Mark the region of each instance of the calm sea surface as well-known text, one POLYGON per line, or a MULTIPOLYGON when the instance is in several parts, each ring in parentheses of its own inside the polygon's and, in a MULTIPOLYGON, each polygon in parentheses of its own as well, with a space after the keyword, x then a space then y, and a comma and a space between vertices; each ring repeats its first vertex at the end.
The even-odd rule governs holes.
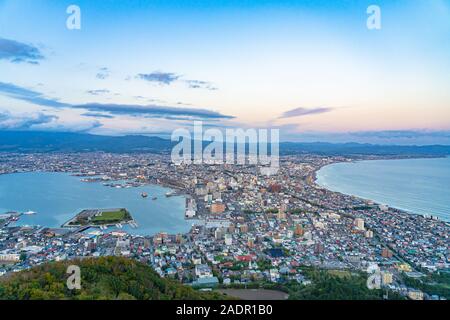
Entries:
POLYGON ((116 188, 104 186, 100 183, 88 183, 80 181, 80 177, 75 177, 65 173, 32 172, 0 175, 0 214, 9 211, 25 212, 30 210, 38 213, 36 215, 22 216, 16 224, 21 225, 38 225, 52 227, 58 227, 83 209, 94 208, 127 208, 138 223, 137 230, 125 225, 123 229, 133 234, 150 235, 163 231, 171 233, 188 232, 192 223, 184 219, 185 198, 181 196, 165 197, 165 193, 172 190, 154 185, 126 188, 116 188), (140 196, 142 192, 148 192, 148 197, 144 199, 140 196), (156 196, 158 200, 151 200, 156 196))
POLYGON ((439 216, 443 220, 450 221, 450 158, 425 159, 385 160, 361 161, 350 163, 339 163, 327 166, 317 172, 317 183, 330 190, 352 195, 371 200, 413 213, 439 216))

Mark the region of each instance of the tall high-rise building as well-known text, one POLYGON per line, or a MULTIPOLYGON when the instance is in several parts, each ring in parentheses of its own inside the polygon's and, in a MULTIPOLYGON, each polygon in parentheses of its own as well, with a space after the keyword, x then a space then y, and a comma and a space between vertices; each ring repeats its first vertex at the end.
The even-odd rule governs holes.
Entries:
POLYGON ((354 221, 354 225, 356 226, 356 229, 360 230, 362 230, 360 231, 365 230, 364 223, 364 219, 360 218, 356 218, 354 221))
POLYGON ((232 235, 230 234, 226 234, 225 237, 225 245, 228 245, 226 246, 232 245, 232 235))

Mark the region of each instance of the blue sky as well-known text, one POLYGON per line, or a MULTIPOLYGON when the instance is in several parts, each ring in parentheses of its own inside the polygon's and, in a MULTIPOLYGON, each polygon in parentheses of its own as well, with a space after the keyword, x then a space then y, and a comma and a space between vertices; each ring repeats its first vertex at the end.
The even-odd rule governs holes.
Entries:
POLYGON ((207 125, 229 127, 280 128, 283 140, 304 141, 347 141, 412 144, 450 143, 450 0, 330 1, 111 1, 0 0, 0 130, 48 130, 89 132, 98 134, 169 133, 180 126, 189 127, 194 120, 203 120, 207 125), (367 7, 374 4, 381 8, 381 30, 370 30, 366 27, 367 7), (73 4, 81 8, 81 30, 66 29, 67 7, 73 4))

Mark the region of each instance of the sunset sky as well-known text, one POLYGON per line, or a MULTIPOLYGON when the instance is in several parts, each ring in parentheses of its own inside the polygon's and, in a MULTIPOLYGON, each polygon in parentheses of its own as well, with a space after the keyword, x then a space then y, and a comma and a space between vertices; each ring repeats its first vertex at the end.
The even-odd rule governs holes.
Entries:
POLYGON ((0 130, 42 130, 87 132, 97 134, 151 134, 166 135, 176 128, 192 126, 194 120, 203 120, 206 126, 255 128, 280 128, 282 140, 416 144, 450 144, 450 0, 288 1, 251 0, 231 1, 180 1, 162 0, 100 1, 0 0, 0 130), (81 10, 81 30, 69 30, 66 26, 68 5, 77 5, 81 10), (381 10, 381 30, 369 30, 366 25, 369 5, 378 5, 381 10))

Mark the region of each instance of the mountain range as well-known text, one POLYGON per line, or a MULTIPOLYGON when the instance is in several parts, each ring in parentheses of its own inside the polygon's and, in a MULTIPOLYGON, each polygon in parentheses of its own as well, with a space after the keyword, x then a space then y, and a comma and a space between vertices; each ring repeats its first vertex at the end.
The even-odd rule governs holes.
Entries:
MULTIPOLYGON (((39 152, 88 152, 99 151, 117 153, 170 153, 171 149, 178 142, 173 142, 169 139, 153 136, 136 135, 116 136, 108 136, 83 133, 34 131, 0 131, 0 152, 22 152, 26 153, 39 152)), ((311 153, 321 155, 383 155, 416 156, 450 156, 450 145, 429 145, 423 146, 407 145, 379 145, 355 143, 337 143, 315 142, 311 143, 291 142, 280 142, 280 154, 284 155, 295 154, 304 154, 311 153)), ((204 142, 205 146, 209 142, 204 142)))

